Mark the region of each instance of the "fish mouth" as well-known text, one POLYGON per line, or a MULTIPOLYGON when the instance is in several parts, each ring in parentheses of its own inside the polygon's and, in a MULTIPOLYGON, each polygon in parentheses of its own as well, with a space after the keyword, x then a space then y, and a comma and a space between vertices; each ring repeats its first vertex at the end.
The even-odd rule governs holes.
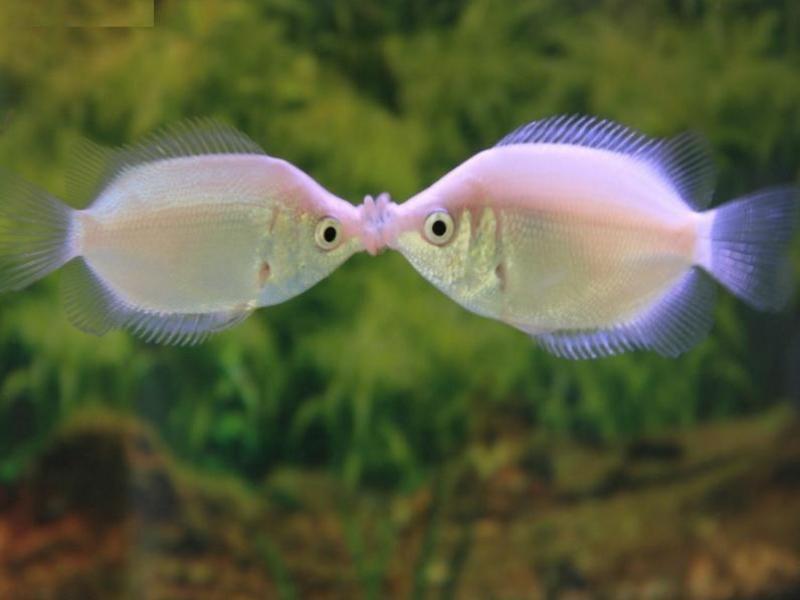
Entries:
POLYGON ((367 195, 362 204, 358 207, 361 224, 361 241, 367 252, 374 256, 383 251, 389 244, 387 237, 387 225, 391 223, 397 207, 388 193, 382 193, 377 198, 367 195))

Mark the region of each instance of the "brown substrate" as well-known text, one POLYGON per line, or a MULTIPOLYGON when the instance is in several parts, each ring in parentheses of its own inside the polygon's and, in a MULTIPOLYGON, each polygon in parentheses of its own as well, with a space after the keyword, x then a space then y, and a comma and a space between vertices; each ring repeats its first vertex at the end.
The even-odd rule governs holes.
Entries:
POLYGON ((136 421, 107 415, 81 419, 60 432, 20 482, 0 492, 0 599, 224 599, 397 597, 517 598, 634 598, 761 599, 800 598, 800 426, 788 411, 780 410, 768 415, 621 446, 590 448, 568 443, 545 443, 528 432, 502 427, 490 441, 469 446, 461 463, 444 467, 429 486, 403 496, 348 492, 326 474, 291 471, 275 473, 257 490, 230 479, 192 474, 169 456, 152 433, 136 421))

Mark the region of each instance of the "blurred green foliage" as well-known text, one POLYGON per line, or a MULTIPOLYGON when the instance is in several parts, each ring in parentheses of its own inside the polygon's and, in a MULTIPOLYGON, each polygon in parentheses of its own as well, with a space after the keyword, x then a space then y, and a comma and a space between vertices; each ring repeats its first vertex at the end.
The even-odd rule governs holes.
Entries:
MULTIPOLYGON (((691 127, 708 135, 720 168, 720 200, 763 186, 797 179, 800 152, 800 5, 792 0, 676 0, 657 2, 554 0, 503 2, 496 0, 237 0, 190 2, 158 1, 155 28, 11 28, 0 21, 0 163, 80 206, 88 199, 71 197, 66 181, 76 140, 82 135, 106 144, 122 144, 183 117, 206 115, 228 121, 248 133, 270 153, 292 161, 335 192, 359 204, 364 194, 387 191, 401 201, 521 123, 550 114, 581 112, 613 118, 654 135, 670 135, 691 127)), ((408 488, 422 481, 433 464, 459 452, 468 437, 488 435, 498 414, 551 432, 598 441, 760 409, 784 398, 800 330, 797 307, 780 316, 756 315, 726 295, 719 303, 710 339, 675 361, 641 353, 577 364, 548 356, 518 331, 467 313, 433 289, 396 255, 375 257, 357 256, 318 287, 283 305, 261 311, 240 326, 196 348, 153 347, 119 331, 98 339, 72 329, 57 306, 57 274, 24 292, 0 298, 0 476, 12 476, 55 424, 80 407, 102 405, 137 414, 151 422, 178 453, 206 467, 233 470, 256 480, 277 464, 327 465, 349 482, 408 488)))

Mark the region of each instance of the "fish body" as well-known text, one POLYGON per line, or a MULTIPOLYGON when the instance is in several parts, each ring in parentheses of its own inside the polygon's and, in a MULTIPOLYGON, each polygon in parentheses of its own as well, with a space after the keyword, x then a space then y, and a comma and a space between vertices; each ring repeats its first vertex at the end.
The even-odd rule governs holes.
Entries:
POLYGON ((5 255, 0 246, 0 287, 18 288, 45 274, 39 267, 34 272, 25 258, 25 244, 39 244, 33 251, 45 258, 50 251, 48 272, 66 263, 64 287, 67 313, 77 326, 95 333, 125 326, 158 341, 190 342, 240 321, 256 308, 285 301, 317 283, 361 247, 356 207, 334 196, 290 163, 264 155, 254 144, 230 128, 212 124, 179 128, 132 149, 96 156, 94 162, 102 167, 95 199, 88 208, 76 211, 30 186, 17 184, 0 216, 7 224, 5 255), (34 210, 42 221, 17 234, 10 229, 34 210))
POLYGON ((710 211, 699 210, 710 201, 713 171, 701 141, 689 135, 663 141, 649 139, 618 125, 589 118, 563 118, 534 123, 508 136, 497 146, 477 154, 404 204, 384 207, 378 243, 401 252, 420 273, 450 297, 475 313, 505 322, 533 336, 556 355, 578 358, 601 356, 637 348, 647 348, 675 356, 703 338, 710 326, 713 288, 708 272, 760 309, 782 305, 789 289, 779 273, 792 227, 797 194, 790 188, 777 189, 710 211), (437 223, 443 235, 437 239, 437 223))
POLYGON ((89 209, 78 212, 77 250, 100 277, 128 301, 149 310, 179 312, 216 311, 244 305, 253 308, 280 303, 307 289, 338 265, 337 259, 358 249, 358 240, 353 236, 337 254, 324 256, 314 243, 314 229, 319 219, 330 214, 342 213, 355 219, 355 208, 335 198, 299 170, 284 161, 257 155, 211 155, 176 158, 144 165, 122 175, 89 209))
MULTIPOLYGON (((445 206, 459 215, 456 232, 450 244, 460 247, 446 268, 412 250, 419 236, 409 228, 387 244, 405 252, 416 268, 476 313, 498 317, 531 333, 570 327, 579 328, 604 327, 635 313, 693 264, 702 220, 654 175, 608 151, 547 145, 517 145, 501 147, 479 154, 405 206, 408 211, 427 213, 441 204, 441 198, 458 198, 445 206)), ((435 248, 431 254, 447 255, 435 248)))

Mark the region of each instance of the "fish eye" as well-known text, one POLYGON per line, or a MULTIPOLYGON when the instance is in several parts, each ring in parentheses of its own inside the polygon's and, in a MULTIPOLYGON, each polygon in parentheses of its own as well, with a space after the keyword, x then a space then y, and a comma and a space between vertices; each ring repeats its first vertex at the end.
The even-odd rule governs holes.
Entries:
POLYGON ((341 241, 341 225, 339 221, 331 217, 324 217, 317 225, 315 233, 315 240, 318 246, 324 250, 331 250, 337 247, 341 241))
POLYGON ((442 245, 448 242, 451 238, 455 230, 454 222, 451 216, 446 212, 442 210, 437 210, 429 215, 426 220, 424 227, 424 234, 427 240, 436 245, 442 245))

